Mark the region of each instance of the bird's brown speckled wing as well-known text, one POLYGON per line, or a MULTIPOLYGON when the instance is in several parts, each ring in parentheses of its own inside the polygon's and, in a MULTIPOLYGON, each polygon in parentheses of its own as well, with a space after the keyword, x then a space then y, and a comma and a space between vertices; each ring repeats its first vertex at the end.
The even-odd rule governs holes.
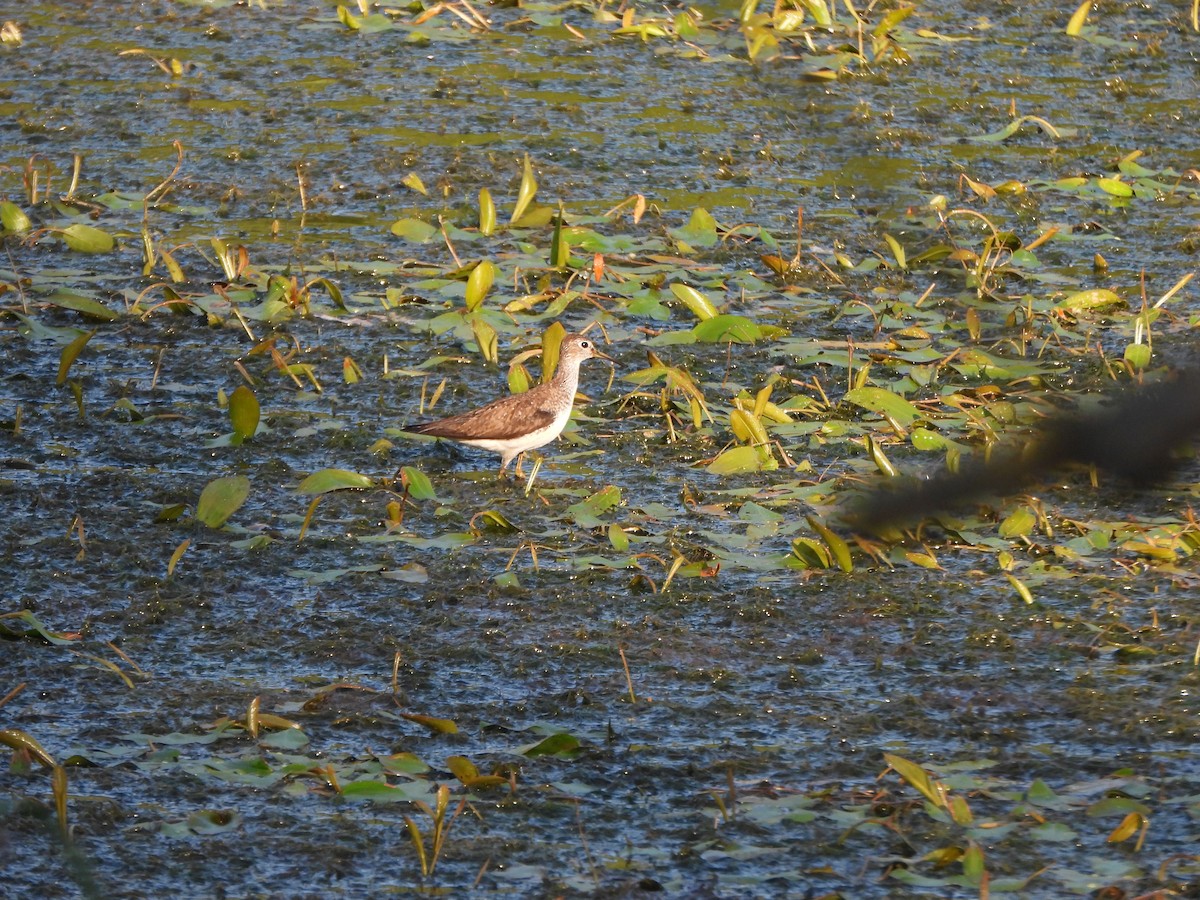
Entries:
POLYGON ((501 440, 510 439, 550 425, 556 416, 554 410, 537 403, 530 405, 532 397, 528 394, 519 394, 500 398, 476 410, 434 421, 405 427, 405 431, 453 440, 501 440))

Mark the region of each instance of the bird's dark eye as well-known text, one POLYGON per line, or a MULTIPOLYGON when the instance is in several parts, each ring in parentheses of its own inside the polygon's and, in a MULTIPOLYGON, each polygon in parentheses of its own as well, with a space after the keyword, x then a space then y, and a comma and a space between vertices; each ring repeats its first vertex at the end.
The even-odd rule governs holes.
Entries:
POLYGON ((580 346, 585 349, 590 349, 592 345, 589 341, 585 340, 580 342, 580 346))

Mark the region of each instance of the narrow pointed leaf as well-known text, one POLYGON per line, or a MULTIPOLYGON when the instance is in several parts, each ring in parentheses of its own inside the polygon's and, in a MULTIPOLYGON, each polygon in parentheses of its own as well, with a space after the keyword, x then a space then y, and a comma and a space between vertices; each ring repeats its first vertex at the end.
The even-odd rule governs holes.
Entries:
POLYGON ((524 160, 524 170, 516 204, 509 222, 517 222, 525 214, 537 192, 538 184, 534 176, 530 157, 526 154, 524 160))
POLYGON ((415 173, 410 173, 402 179, 401 183, 408 188, 425 196, 428 196, 428 192, 421 178, 415 173))
POLYGON ((541 361, 542 365, 540 379, 541 383, 545 383, 551 380, 557 367, 562 341, 566 334, 565 327, 559 322, 555 322, 544 331, 541 342, 542 352, 541 361))
POLYGON ((554 227, 552 235, 550 261, 552 268, 564 269, 569 263, 569 246, 564 235, 564 211, 560 202, 558 213, 554 221, 554 227))
POLYGON ((1079 36, 1093 5, 1093 0, 1084 0, 1075 11, 1072 15, 1064 32, 1069 36, 1079 36))
POLYGON ((481 235, 490 236, 495 232, 497 225, 497 211, 489 190, 485 188, 479 191, 479 230, 481 235))
POLYGON ((843 539, 817 518, 811 515, 806 517, 809 524, 819 535, 828 547, 834 560, 842 571, 849 573, 853 568, 851 553, 848 545, 843 539))
POLYGON ((56 380, 56 384, 61 386, 66 380, 71 366, 89 340, 95 335, 96 331, 94 330, 78 336, 65 347, 60 355, 59 369, 56 380))
POLYGON ((442 734, 458 734, 458 729, 456 725, 452 720, 419 714, 400 713, 403 718, 424 726, 434 732, 442 734))

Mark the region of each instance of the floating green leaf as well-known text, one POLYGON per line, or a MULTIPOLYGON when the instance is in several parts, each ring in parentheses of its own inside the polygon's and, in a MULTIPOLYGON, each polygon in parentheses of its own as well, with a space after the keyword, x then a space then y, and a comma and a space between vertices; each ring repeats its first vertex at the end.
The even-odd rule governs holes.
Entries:
POLYGON ((716 457, 707 467, 707 471, 713 474, 724 475, 747 473, 777 468, 778 463, 765 448, 751 445, 743 445, 726 450, 716 457))
POLYGON ((697 341, 714 343, 719 342, 754 343, 764 338, 764 330, 753 321, 743 316, 730 314, 720 314, 699 323, 691 330, 697 341))
POLYGON ((346 6, 338 4, 337 9, 337 16, 340 22, 349 29, 364 34, 371 34, 390 30, 395 27, 395 23, 387 16, 381 13, 373 13, 360 17, 354 16, 346 6))
POLYGON ((1057 304, 1057 308, 1068 311, 1077 312, 1095 309, 1102 309, 1125 305, 1125 301, 1118 295, 1109 289, 1090 289, 1072 294, 1057 304))
POLYGON ((1013 120, 1009 124, 997 131, 989 134, 974 137, 974 140, 984 142, 1000 142, 1014 135, 1027 123, 1034 124, 1051 137, 1057 139, 1063 135, 1063 131, 1054 127, 1046 120, 1037 116, 1027 115, 1013 120))
POLYGON ((910 402, 897 394, 886 389, 870 386, 848 390, 845 395, 846 400, 867 410, 881 414, 905 427, 923 416, 920 410, 910 402))
POLYGON ((695 247, 712 247, 717 243, 718 239, 716 219, 705 209, 698 206, 693 212, 687 224, 681 227, 669 229, 671 235, 681 243, 681 249, 687 251, 695 247))
POLYGON ((684 303, 693 314, 702 321, 712 319, 718 315, 717 309, 711 301, 700 292, 688 285, 680 283, 673 283, 670 287, 673 294, 684 303))
POLYGON ((254 436, 257 431, 260 419, 260 406, 252 390, 245 385, 239 385, 229 397, 229 416, 236 442, 241 442, 254 436))
POLYGON ((568 507, 567 512, 580 527, 589 528, 596 527, 602 524, 600 516, 619 505, 621 498, 620 490, 616 486, 609 485, 593 494, 585 500, 568 507))
POLYGON ((433 791, 426 781, 403 782, 394 785, 372 778, 363 778, 341 785, 341 796, 348 799, 371 801, 375 803, 388 803, 421 801, 433 791))
POLYGON ((81 223, 75 223, 64 229, 61 233, 68 246, 73 250, 86 253, 101 253, 110 252, 115 246, 115 240, 112 235, 94 226, 81 223))
POLYGON ((439 229, 435 226, 421 220, 412 218, 402 218, 391 224, 390 231, 396 236, 408 241, 416 243, 427 243, 439 234, 439 229))
POLYGON ((74 310, 88 316, 108 321, 118 318, 119 314, 93 298, 70 291, 64 290, 58 290, 46 297, 46 301, 62 308, 74 310))
POLYGON ((536 743, 523 746, 517 749, 517 753, 531 758, 548 755, 559 756, 572 756, 581 748, 581 742, 575 737, 568 733, 555 733, 536 743))
POLYGON ((347 470, 336 468, 326 468, 313 473, 306 477, 297 488, 297 492, 303 494, 322 494, 337 490, 352 489, 363 489, 373 487, 375 482, 367 476, 347 470))
POLYGON ((1103 191, 1112 196, 1122 198, 1130 197, 1134 195, 1134 187, 1118 178, 1106 178, 1096 178, 1096 185, 1103 191))
POLYGON ((408 495, 417 500, 436 500, 436 494, 429 477, 419 470, 411 466, 405 466, 400 469, 402 483, 408 495))
POLYGON ((249 495, 250 481, 244 476, 229 476, 215 479, 205 486, 201 493, 196 510, 196 518, 211 528, 219 528, 241 507, 249 495))
POLYGON ((189 831, 198 835, 207 835, 224 833, 238 829, 242 823, 242 816, 234 810, 199 810, 188 815, 186 822, 189 831))
POLYGON ((0 202, 0 228, 6 231, 16 233, 23 232, 32 227, 32 222, 22 209, 13 202, 5 200, 0 202))

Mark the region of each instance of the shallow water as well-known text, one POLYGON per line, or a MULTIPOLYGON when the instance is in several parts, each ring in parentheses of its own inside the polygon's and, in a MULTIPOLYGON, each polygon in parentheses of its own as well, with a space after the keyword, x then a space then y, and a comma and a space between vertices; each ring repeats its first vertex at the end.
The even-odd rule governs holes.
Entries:
MULTIPOLYGON (((167 2, 0 9, 21 24, 25 42, 0 51, 0 197, 20 202, 27 159, 54 166, 53 191, 65 191, 73 152, 85 155, 78 196, 144 195, 169 176, 180 140, 185 161, 165 205, 145 214, 155 240, 177 250, 192 287, 223 280, 207 238, 246 245, 253 269, 330 277, 352 308, 266 321, 165 314, 97 323, 41 301, 38 283, 92 292, 118 310, 158 279, 141 278, 141 204, 98 211, 97 223, 121 236, 116 253, 72 254, 58 241, 5 239, 2 404, 4 606, 82 639, 59 647, 6 631, 0 646, 5 726, 28 732, 69 769, 76 857, 55 842, 45 773, 6 772, 0 814, 5 880, 19 896, 367 896, 425 890, 617 896, 662 888, 678 896, 957 896, 980 891, 915 858, 937 847, 981 846, 997 893, 1041 871, 1026 892, 1150 891, 1165 860, 1194 851, 1197 819, 1196 570, 1191 556, 1160 566, 1125 553, 1070 569, 1051 538, 1006 542, 1036 576, 1036 604, 1020 602, 990 546, 928 536, 942 569, 880 566, 861 553, 851 574, 781 566, 808 513, 827 510, 826 476, 873 477, 844 410, 780 439, 805 467, 723 477, 701 467, 730 440, 727 418, 668 441, 660 412, 597 363, 585 367, 577 435, 551 446, 534 492, 494 479, 491 456, 406 441, 391 430, 419 413, 422 388, 448 380, 440 410, 465 409, 503 390, 504 371, 482 365, 464 329, 430 336, 428 323, 464 295, 429 281, 452 262, 445 245, 401 243, 388 227, 406 215, 472 226, 480 187, 511 209, 526 152, 536 163, 540 202, 595 216, 640 192, 652 206, 642 225, 612 224, 634 257, 687 255, 664 235, 703 205, 723 224, 751 223, 794 245, 797 206, 814 257, 885 255, 884 232, 916 245, 934 240, 919 213, 936 193, 967 205, 959 174, 992 184, 1102 173, 1134 149, 1159 170, 1194 166, 1198 70, 1182 12, 1106 6, 1094 24, 1132 49, 1067 39, 1055 5, 964 3, 917 10, 918 25, 968 41, 914 40, 914 59, 823 84, 801 78, 799 61, 689 60, 676 42, 612 38, 585 7, 483 10, 496 27, 474 36, 443 11, 426 42, 347 32, 324 2, 221 7, 167 2), (514 786, 479 788, 451 827, 435 875, 423 879, 403 820, 451 776, 452 755, 514 778, 514 786), (306 474, 336 466, 382 479, 406 464, 429 474, 439 499, 406 504, 402 526, 386 529, 393 492, 380 489, 324 496, 300 540, 310 499, 294 491, 306 474), (978 828, 939 822, 885 765, 885 751, 928 766, 971 804, 978 828), (223 530, 160 517, 221 475, 249 476, 251 495, 223 530), (216 395, 246 381, 251 376, 267 428, 241 447, 220 444, 230 422, 216 395), (22 332, 18 311, 45 327, 99 329, 71 371, 84 405, 54 383, 64 339, 22 332), (212 731, 214 721, 243 717, 256 696, 263 710, 299 723, 305 741, 212 731), (1056 142, 1033 129, 1003 144, 974 141, 1010 121, 1012 108, 1078 131, 1056 142), (271 335, 316 373, 322 390, 284 378, 254 345, 271 335), (353 800, 345 785, 382 779, 380 759, 410 752, 430 770, 388 770, 396 795, 353 800), (1105 841, 1128 809, 1143 803, 1151 823, 1142 852, 1105 841), (611 484, 622 501, 594 525, 569 509, 611 484), (552 733, 580 744, 558 756, 520 752, 552 733), (923 886, 887 876, 898 858, 932 880, 923 886), (458 733, 442 735, 399 713, 452 719, 458 733), (170 78, 134 47, 189 67, 170 78), (624 528, 631 550, 614 548, 608 524, 624 528), (342 380, 345 357, 362 367, 363 381, 342 380), (414 172, 435 200, 400 186, 414 172), (663 589, 676 556, 690 564, 663 589)), ((568 329, 601 320, 618 377, 645 366, 647 348, 689 370, 712 399, 760 388, 769 374, 841 385, 838 363, 801 363, 808 341, 878 338, 876 311, 945 277, 878 269, 833 281, 810 272, 795 290, 761 290, 763 245, 725 241, 682 268, 723 303, 789 329, 788 339, 754 345, 650 345, 687 313, 636 314, 604 293, 561 314, 568 329)), ((1039 249, 1044 279, 1006 284, 1013 297, 1107 284, 1133 301, 1142 269, 1155 297, 1190 270, 1196 200, 1187 192, 1138 203, 1035 189, 981 208, 1030 238, 1058 223, 1065 237, 1039 249)), ((1038 496, 1063 519, 1183 518, 1194 494, 1188 469, 1170 490, 1092 492, 1085 476, 1065 476, 1038 496)), ((502 360, 538 341, 544 308, 496 318, 502 360)), ((1092 385, 1075 345, 1046 354, 1046 379, 1092 385)), ((1188 293, 1156 327, 1164 344, 1186 353, 1192 302, 1188 293)), ((516 256, 548 236, 533 230, 457 252, 516 256)), ((947 287, 924 324, 933 332, 962 318, 947 287)), ((537 290, 537 272, 497 287, 491 306, 537 290)), ((1119 353, 1129 333, 1098 319, 1089 338, 1119 353)), ((1195 891, 1197 873, 1176 862, 1165 884, 1195 891)), ((884 326, 890 334, 916 321, 915 306, 884 326)), ((896 461, 926 461, 899 445, 896 461)))

